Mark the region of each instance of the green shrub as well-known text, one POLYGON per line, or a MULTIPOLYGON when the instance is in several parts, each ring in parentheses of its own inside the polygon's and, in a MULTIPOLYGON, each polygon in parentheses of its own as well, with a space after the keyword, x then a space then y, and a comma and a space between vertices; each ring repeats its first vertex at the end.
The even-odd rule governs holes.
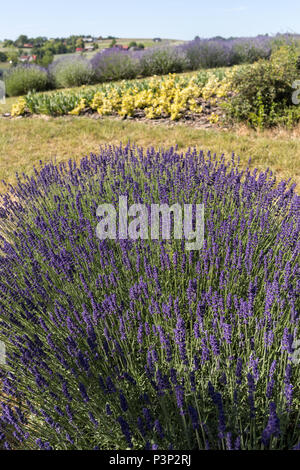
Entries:
POLYGON ((255 127, 273 126, 280 123, 290 125, 292 120, 294 123, 300 119, 300 110, 292 104, 293 83, 297 77, 297 53, 294 47, 290 46, 283 46, 274 52, 269 61, 261 60, 254 64, 234 69, 230 76, 231 84, 234 95, 224 106, 227 113, 228 118, 239 121, 246 121, 255 127))
POLYGON ((160 75, 171 73, 178 73, 184 71, 187 67, 185 55, 178 50, 170 48, 161 48, 148 51, 142 56, 140 61, 141 73, 143 76, 160 75))
POLYGON ((140 68, 137 60, 133 57, 126 51, 121 51, 116 48, 112 49, 107 49, 96 54, 91 60, 91 64, 95 72, 97 81, 100 82, 123 79, 130 79, 134 78, 138 76, 140 68))
POLYGON ((48 72, 43 68, 36 65, 19 65, 5 72, 4 78, 6 87, 6 92, 8 96, 17 96, 26 94, 30 91, 44 91, 50 88, 51 85, 48 72))
POLYGON ((6 53, 0 51, 0 62, 5 62, 7 61, 7 57, 6 53))
POLYGON ((76 57, 72 56, 68 58, 64 58, 53 63, 49 68, 52 79, 55 87, 58 88, 66 88, 84 85, 85 84, 90 84, 94 82, 94 72, 91 65, 88 61, 81 57, 76 57))

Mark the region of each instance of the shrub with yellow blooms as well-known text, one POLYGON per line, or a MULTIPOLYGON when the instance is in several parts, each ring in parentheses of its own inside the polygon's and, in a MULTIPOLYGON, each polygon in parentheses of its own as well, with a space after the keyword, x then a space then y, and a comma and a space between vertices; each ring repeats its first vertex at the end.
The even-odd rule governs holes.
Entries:
POLYGON ((22 97, 23 98, 18 99, 18 101, 14 104, 12 106, 11 112, 11 116, 15 117, 18 116, 25 114, 26 108, 26 99, 22 97))
POLYGON ((79 115, 86 107, 86 100, 83 98, 82 98, 79 103, 73 110, 69 112, 69 114, 74 115, 79 115))
POLYGON ((137 80, 128 80, 91 87, 82 87, 77 91, 69 90, 45 94, 33 94, 27 95, 22 103, 15 105, 14 112, 21 114, 25 112, 25 106, 31 113, 44 113, 52 115, 60 115, 65 114, 78 115, 89 110, 97 112, 100 116, 109 115, 118 115, 124 118, 144 115, 147 119, 168 118, 175 121, 185 116, 196 116, 203 113, 203 102, 209 101, 210 106, 216 106, 225 98, 230 89, 230 83, 219 73, 201 71, 193 74, 170 74, 166 76, 154 76, 149 79, 137 80))

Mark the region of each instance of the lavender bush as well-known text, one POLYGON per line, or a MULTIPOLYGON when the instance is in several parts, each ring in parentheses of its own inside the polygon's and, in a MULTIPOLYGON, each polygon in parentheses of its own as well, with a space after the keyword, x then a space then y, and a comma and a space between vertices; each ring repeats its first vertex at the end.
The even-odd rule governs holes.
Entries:
POLYGON ((7 363, 0 371, 4 394, 0 422, 0 445, 8 449, 299 449, 299 364, 293 362, 293 340, 299 336, 299 266, 300 198, 286 181, 276 182, 271 172, 241 171, 234 159, 228 164, 221 158, 190 149, 184 156, 174 148, 159 151, 128 146, 102 148, 100 154, 83 158, 78 166, 73 162, 41 166, 32 177, 25 176, 2 197, 0 217, 1 231, 0 284, 1 295, 0 339, 6 343, 7 363), (203 203, 205 207, 205 243, 200 251, 186 252, 182 241, 100 240, 95 236, 96 209, 100 203, 117 202, 120 195, 128 195, 128 203, 203 203))
POLYGON ((51 88, 51 80, 48 71, 44 68, 34 64, 25 64, 23 65, 19 65, 8 70, 4 72, 4 79, 6 88, 6 92, 8 96, 17 96, 26 94, 31 91, 44 91, 51 88))
POLYGON ((91 60, 91 64, 95 73, 96 78, 98 82, 101 82, 113 80, 134 78, 139 75, 140 70, 138 56, 137 52, 124 51, 114 48, 112 49, 106 49, 97 53, 91 60))
POLYGON ((252 63, 260 59, 266 59, 270 56, 272 48, 272 38, 265 36, 258 36, 254 38, 222 39, 202 39, 198 38, 183 45, 177 47, 186 55, 187 67, 193 70, 201 68, 207 68, 229 66, 245 63, 252 63))
POLYGON ((140 72, 142 76, 163 75, 169 73, 177 73, 182 72, 187 69, 187 63, 185 54, 179 48, 173 47, 165 47, 163 48, 154 48, 146 50, 140 55, 140 72))
POLYGON ((89 61, 83 57, 73 55, 66 58, 62 58, 55 61, 49 66, 49 71, 53 81, 55 88, 67 88, 71 87, 84 85, 93 83, 95 80, 94 71, 89 61))
MULTIPOLYGON (((49 75, 52 79, 52 87, 70 87, 99 82, 114 80, 135 78, 139 76, 147 76, 156 75, 208 68, 230 66, 245 63, 252 63, 260 59, 269 59, 272 50, 276 49, 283 45, 299 43, 300 35, 279 34, 273 37, 259 35, 258 37, 227 39, 218 38, 206 39, 198 38, 179 46, 155 47, 137 51, 126 51, 115 48, 110 48, 100 51, 94 55, 90 61, 79 55, 63 57, 50 64, 48 69, 49 75)), ((27 83, 30 73, 27 67, 23 65, 16 67, 22 79, 18 81, 27 83)), ((22 94, 32 90, 32 86, 16 91, 12 90, 11 94, 22 94)), ((48 84, 34 88, 38 91, 48 89, 48 84)), ((12 68, 12 74, 17 72, 12 68)))

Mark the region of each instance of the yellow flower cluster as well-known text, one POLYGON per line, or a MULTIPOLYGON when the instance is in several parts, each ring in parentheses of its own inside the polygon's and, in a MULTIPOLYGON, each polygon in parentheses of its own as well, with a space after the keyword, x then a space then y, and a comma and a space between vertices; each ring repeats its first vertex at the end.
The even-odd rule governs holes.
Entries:
POLYGON ((24 114, 26 109, 26 100, 23 98, 19 98, 17 102, 16 103, 12 105, 11 114, 11 116, 19 116, 24 114))
POLYGON ((90 101, 90 106, 93 110, 97 110, 99 115, 108 115, 113 113, 116 108, 119 108, 121 100, 119 93, 116 89, 111 89, 107 91, 97 91, 94 96, 91 102, 90 101))
POLYGON ((213 105, 216 101, 216 98, 221 98, 226 97, 231 89, 231 83, 227 76, 224 79, 220 80, 215 76, 213 74, 209 79, 205 86, 202 89, 202 96, 204 100, 210 100, 213 105))
MULTIPOLYGON (((67 113, 71 115, 79 115, 90 109, 95 110, 100 116, 117 114, 122 117, 145 116, 149 119, 162 118, 169 118, 174 121, 189 115, 200 115, 204 111, 202 106, 207 100, 212 107, 228 96, 231 89, 230 71, 226 72, 225 78, 221 79, 217 77, 215 72, 201 72, 190 74, 170 74, 166 76, 154 76, 148 79, 140 80, 124 80, 120 82, 104 84, 96 87, 83 87, 78 91, 67 90, 60 92, 31 94, 21 99, 12 107, 12 116, 23 115, 26 110, 33 113, 43 113, 53 115, 61 115, 67 113)), ((211 116, 212 122, 217 122, 217 117, 211 116)))
POLYGON ((79 115, 86 107, 86 100, 84 99, 80 99, 80 101, 78 105, 71 111, 67 114, 75 115, 79 115))
POLYGON ((209 122, 212 124, 214 124, 218 122, 219 120, 219 116, 217 114, 213 113, 212 113, 209 118, 209 122))
POLYGON ((176 76, 175 74, 170 74, 165 78, 155 76, 148 80, 146 86, 139 86, 137 82, 133 83, 124 80, 116 87, 111 86, 103 87, 102 90, 96 92, 90 102, 84 105, 82 99, 79 104, 70 114, 79 114, 84 108, 87 105, 98 112, 101 116, 116 113, 123 117, 129 117, 134 115, 137 111, 142 110, 147 118, 151 119, 162 117, 169 117, 173 120, 177 120, 185 114, 202 114, 203 108, 199 103, 201 98, 211 101, 211 104, 215 104, 217 98, 225 97, 229 89, 228 83, 224 80, 219 80, 213 75, 209 79, 206 85, 203 87, 197 83, 197 77, 176 76))

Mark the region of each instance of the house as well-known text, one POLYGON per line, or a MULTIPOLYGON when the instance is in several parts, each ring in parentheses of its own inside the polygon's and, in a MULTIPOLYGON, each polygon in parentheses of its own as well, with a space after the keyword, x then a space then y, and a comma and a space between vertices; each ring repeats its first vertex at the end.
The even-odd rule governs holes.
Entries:
POLYGON ((34 62, 36 61, 37 57, 36 55, 22 55, 19 57, 19 61, 23 63, 27 63, 34 62))
POLYGON ((94 50, 94 46, 92 45, 90 46, 86 46, 84 50, 88 52, 93 51, 94 50))
POLYGON ((27 43, 23 45, 23 48, 33 48, 33 44, 29 43, 27 43))
POLYGON ((76 48, 76 52, 83 52, 86 50, 84 48, 78 47, 76 48))
POLYGON ((119 49, 120 50, 129 50, 129 46, 125 45, 127 46, 124 45, 116 44, 112 47, 119 49))
POLYGON ((162 41, 161 38, 153 38, 153 41, 156 42, 161 42, 162 41))
POLYGON ((139 51, 144 49, 138 46, 132 46, 128 49, 131 51, 139 51))

